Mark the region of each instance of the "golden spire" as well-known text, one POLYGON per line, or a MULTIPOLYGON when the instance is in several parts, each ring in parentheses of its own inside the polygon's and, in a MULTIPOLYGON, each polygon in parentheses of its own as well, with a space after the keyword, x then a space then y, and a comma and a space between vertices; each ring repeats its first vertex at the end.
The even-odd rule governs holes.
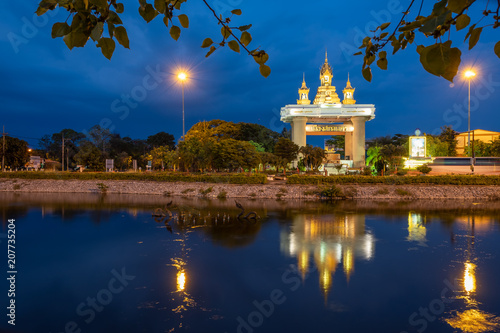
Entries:
POLYGON ((310 104, 310 100, 309 100, 308 96, 310 89, 306 86, 305 77, 305 73, 303 73, 303 80, 301 88, 300 87, 298 91, 299 93, 299 99, 297 100, 297 104, 300 105, 305 105, 310 104))
POLYGON ((328 63, 327 50, 325 47, 325 63, 328 63))
POLYGON ((349 74, 348 72, 348 78, 345 89, 343 91, 344 96, 344 100, 341 102, 344 104, 355 104, 356 102, 356 100, 354 100, 353 96, 355 89, 351 85, 349 74))

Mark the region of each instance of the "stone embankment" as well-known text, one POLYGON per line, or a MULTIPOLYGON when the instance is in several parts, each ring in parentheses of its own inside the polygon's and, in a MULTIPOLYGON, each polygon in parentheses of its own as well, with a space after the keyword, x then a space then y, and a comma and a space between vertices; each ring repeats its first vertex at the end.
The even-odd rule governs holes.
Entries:
MULTIPOLYGON (((216 198, 254 198, 277 199, 294 199, 315 200, 319 198, 318 193, 328 186, 304 185, 288 185, 283 182, 273 182, 263 185, 246 185, 195 183, 177 182, 173 183, 146 181, 94 180, 37 180, 15 179, 0 179, 0 192, 47 193, 100 193, 104 191, 110 194, 141 194, 171 196, 216 198)), ((500 200, 500 186, 444 185, 361 185, 352 184, 337 186, 342 189, 346 197, 356 199, 399 200, 432 199, 493 200, 500 200)))

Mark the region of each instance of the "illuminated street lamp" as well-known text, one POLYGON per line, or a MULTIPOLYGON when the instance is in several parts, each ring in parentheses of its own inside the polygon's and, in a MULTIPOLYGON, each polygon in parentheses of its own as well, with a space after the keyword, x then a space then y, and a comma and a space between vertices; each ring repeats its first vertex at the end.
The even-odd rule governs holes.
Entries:
POLYGON ((180 80, 182 88, 182 109, 183 133, 182 137, 184 140, 185 132, 185 121, 184 102, 184 88, 185 82, 187 79, 187 74, 184 72, 180 72, 177 76, 178 79, 180 80))
POLYGON ((470 112, 470 103, 471 99, 470 92, 471 80, 476 74, 473 70, 468 70, 464 73, 464 77, 468 80, 468 150, 469 148, 470 154, 470 166, 472 173, 474 173, 473 158, 473 151, 470 150, 471 149, 470 130, 470 121, 471 117, 470 112))

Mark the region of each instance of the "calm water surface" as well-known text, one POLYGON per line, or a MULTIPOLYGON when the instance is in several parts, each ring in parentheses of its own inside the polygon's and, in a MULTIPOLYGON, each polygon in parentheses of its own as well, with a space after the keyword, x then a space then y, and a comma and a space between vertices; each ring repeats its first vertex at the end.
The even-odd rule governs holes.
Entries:
POLYGON ((16 219, 16 326, 8 325, 6 314, 8 285, 3 278, 0 292, 3 311, 0 332, 245 332, 499 332, 500 300, 500 233, 499 204, 435 202, 413 204, 360 202, 318 203, 263 201, 240 201, 247 211, 254 210, 263 218, 259 221, 241 221, 236 218, 239 212, 233 201, 151 197, 80 195, 14 195, 1 194, 0 198, 3 226, 0 236, 3 276, 7 276, 7 219, 16 219), (171 200, 173 217, 167 225, 162 219, 152 217, 152 212, 171 200))

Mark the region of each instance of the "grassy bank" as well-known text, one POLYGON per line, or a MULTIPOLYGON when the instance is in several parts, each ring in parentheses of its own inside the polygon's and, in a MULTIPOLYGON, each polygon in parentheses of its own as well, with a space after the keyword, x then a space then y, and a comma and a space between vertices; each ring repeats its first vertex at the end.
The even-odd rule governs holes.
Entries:
POLYGON ((500 176, 468 175, 454 175, 424 176, 389 176, 381 177, 353 175, 354 176, 322 176, 292 175, 287 178, 287 184, 321 185, 336 184, 375 184, 398 185, 426 184, 441 185, 500 185, 500 176))
POLYGON ((0 173, 0 178, 19 179, 43 179, 66 180, 134 180, 147 181, 170 182, 190 182, 213 183, 240 184, 265 184, 267 181, 267 176, 263 174, 254 174, 250 175, 244 174, 196 174, 176 172, 140 173, 116 173, 94 172, 85 172, 81 173, 73 172, 6 172, 0 173))

